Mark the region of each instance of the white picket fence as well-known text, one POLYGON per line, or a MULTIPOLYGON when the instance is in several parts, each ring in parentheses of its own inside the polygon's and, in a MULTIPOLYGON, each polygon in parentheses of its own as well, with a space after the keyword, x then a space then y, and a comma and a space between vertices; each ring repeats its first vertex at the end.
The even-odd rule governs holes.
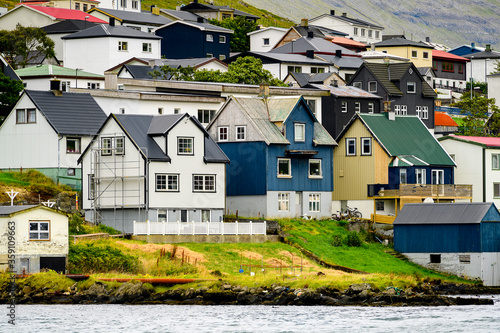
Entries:
POLYGON ((266 221, 250 222, 237 222, 232 223, 216 222, 152 222, 148 221, 144 222, 140 222, 134 221, 133 227, 134 229, 134 235, 266 235, 266 231, 267 225, 266 221))

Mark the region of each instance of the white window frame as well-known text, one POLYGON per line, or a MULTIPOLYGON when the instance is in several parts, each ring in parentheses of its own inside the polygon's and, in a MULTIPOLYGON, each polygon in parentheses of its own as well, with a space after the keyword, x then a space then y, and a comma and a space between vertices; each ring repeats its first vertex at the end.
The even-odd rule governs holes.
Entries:
POLYGON ((118 51, 122 51, 124 52, 128 51, 128 42, 126 41, 118 41, 118 51))
POLYGON ((407 115, 407 105, 401 105, 401 115, 407 115))
POLYGON ((374 113, 374 103, 368 103, 368 113, 374 113))
POLYGON ((202 109, 198 109, 198 121, 203 124, 209 124, 211 120, 212 120, 216 113, 216 110, 202 109))
POLYGON ((361 29, 361 36, 364 37, 366 33, 366 29, 362 28, 361 29))
POLYGON ((219 43, 226 43, 226 36, 222 35, 219 35, 219 43))
POLYGON ((491 153, 492 169, 493 170, 500 170, 500 154, 493 153, 492 155, 491 153))
POLYGON ((238 141, 242 141, 246 140, 246 126, 236 126, 235 137, 236 135, 235 140, 238 141))
POLYGON ((346 101, 342 101, 341 104, 341 112, 346 113, 348 112, 348 102, 346 101))
POLYGON ((263 38, 263 46, 270 46, 270 39, 268 38, 263 38))
POLYGON ((209 209, 202 209, 201 212, 201 222, 211 222, 211 210, 209 209), (207 213, 208 214, 208 218, 207 219, 207 215, 206 217, 207 213), (204 217, 205 214, 205 219, 204 217))
POLYGON ((423 52, 423 59, 429 59, 429 52, 423 52))
POLYGON ((444 170, 440 169, 434 169, 432 170, 431 171, 432 174, 431 183, 434 184, 440 185, 444 184, 444 170))
POLYGON ((78 154, 81 153, 81 138, 69 137, 67 137, 66 140, 66 153, 74 154, 78 154), (70 151, 68 148, 69 144, 70 141, 74 142, 74 145, 75 149, 70 151))
POLYGON ((138 1, 136 0, 132 0, 132 9, 138 9, 138 1))
POLYGON ((212 34, 206 34, 206 41, 209 42, 213 42, 214 39, 212 34))
POLYGON ((322 160, 320 159, 309 159, 308 166, 309 164, 308 171, 308 177, 311 178, 323 178, 322 175, 322 160), (319 164, 319 168, 316 170, 314 170, 311 166, 315 164, 319 164))
POLYGON ((16 109, 16 124, 27 124, 36 123, 36 109, 31 108, 29 109, 16 109), (19 115, 22 115, 22 119, 20 119, 19 115))
POLYGON ((228 141, 229 139, 229 127, 227 126, 219 126, 217 130, 218 132, 218 141, 221 142, 228 141))
POLYGON ((277 161, 277 177, 280 178, 291 178, 292 176, 291 163, 291 159, 289 158, 278 158, 277 161), (287 172, 288 173, 284 173, 280 174, 280 164, 284 164, 288 165, 287 172))
POLYGON ((421 110, 421 106, 416 106, 416 116, 421 119, 422 117, 421 110))
POLYGON ((396 115, 401 115, 401 105, 394 105, 394 111, 396 115))
POLYGON ((355 113, 360 113, 361 111, 361 107, 360 102, 355 102, 355 113))
POLYGON ((100 89, 100 83, 90 82, 88 82, 87 85, 87 89, 100 89))
POLYGON ((310 193, 309 196, 309 212, 320 212, 321 200, 321 194, 319 193, 310 193))
POLYGON ((355 81, 357 82, 353 82, 353 87, 355 87, 361 89, 362 89, 362 82, 360 81, 355 81))
POLYGON ((30 220, 29 223, 29 240, 32 241, 50 241, 50 220, 30 220))
POLYGON ((416 50, 411 50, 411 57, 414 58, 418 58, 418 51, 416 50))
POLYGON ((180 176, 179 174, 159 173, 157 173, 155 179, 155 190, 158 192, 179 192, 179 180, 180 176))
POLYGON ((407 82, 407 93, 411 94, 415 94, 416 92, 416 82, 407 82), (413 90, 410 89, 410 87, 413 87, 413 90))
POLYGON ((369 81, 368 84, 368 91, 371 92, 377 92, 377 81, 369 81))
POLYGON ((302 73, 302 68, 303 67, 299 66, 288 65, 287 68, 288 73, 302 73))
POLYGON ((193 174, 193 192, 206 192, 215 193, 216 191, 216 175, 211 175, 193 174))
POLYGON ((360 146, 362 156, 371 156, 372 154, 372 138, 368 137, 363 137, 365 138, 361 138, 361 148, 360 146), (365 143, 368 142, 368 151, 365 151, 365 143))
POLYGON ((346 156, 356 156, 356 138, 347 138, 345 139, 346 147, 346 156), (353 149, 354 147, 354 151, 352 152, 351 153, 349 149, 351 146, 351 142, 352 144, 353 149))
POLYGON ((360 30, 356 27, 354 27, 353 32, 354 35, 357 36, 358 36, 358 31, 360 30))
POLYGON ((177 140, 177 154, 180 155, 194 155, 194 138, 192 137, 178 137, 177 140))
POLYGON ((422 119, 428 119, 428 114, 429 114, 428 110, 428 106, 422 106, 422 119))
POLYGON ((290 210, 290 194, 288 193, 278 193, 278 211, 281 212, 289 212, 290 210))
POLYGON ((426 183, 426 169, 418 168, 419 169, 415 169, 415 183, 425 185, 426 183))
POLYGON ((294 123, 294 141, 297 142, 305 142, 305 134, 306 136, 305 129, 305 124, 303 123, 294 123))
POLYGON ((152 43, 144 43, 143 41, 142 46, 142 52, 147 53, 151 53, 152 51, 152 43))
POLYGON ((104 156, 111 156, 112 154, 112 137, 101 137, 101 155, 104 156))
POLYGON ((401 168, 399 171, 399 183, 402 184, 407 184, 407 169, 405 168, 401 168))

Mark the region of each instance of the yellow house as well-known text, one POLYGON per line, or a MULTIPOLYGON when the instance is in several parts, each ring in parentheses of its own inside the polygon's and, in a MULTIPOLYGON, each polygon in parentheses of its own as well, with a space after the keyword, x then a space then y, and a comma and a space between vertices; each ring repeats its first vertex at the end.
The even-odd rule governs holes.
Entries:
POLYGON ((381 52, 409 59, 417 67, 432 67, 432 53, 433 47, 420 42, 416 42, 405 38, 393 38, 391 39, 385 40, 374 44, 375 50, 381 52))

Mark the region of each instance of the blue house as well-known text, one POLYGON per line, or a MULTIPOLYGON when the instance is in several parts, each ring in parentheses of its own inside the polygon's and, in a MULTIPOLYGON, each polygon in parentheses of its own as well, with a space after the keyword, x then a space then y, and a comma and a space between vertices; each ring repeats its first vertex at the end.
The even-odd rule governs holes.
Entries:
POLYGON ((446 272, 467 278, 482 280, 486 286, 500 286, 500 265, 498 265, 500 258, 500 215, 496 206, 491 203, 450 203, 406 204, 394 222, 394 249, 406 255, 411 261, 428 268, 446 272))
POLYGON ((215 57, 221 60, 228 58, 230 50, 230 36, 234 31, 203 22, 203 18, 200 17, 198 22, 182 21, 176 21, 163 25, 155 30, 155 34, 162 37, 161 46, 161 56, 170 59, 175 59, 215 57))
POLYGON ((226 209, 231 214, 237 214, 242 216, 289 217, 306 215, 318 218, 331 215, 331 194, 333 190, 333 148, 337 144, 317 120, 302 97, 284 98, 247 98, 231 97, 222 107, 208 126, 207 130, 231 161, 226 170, 226 209))

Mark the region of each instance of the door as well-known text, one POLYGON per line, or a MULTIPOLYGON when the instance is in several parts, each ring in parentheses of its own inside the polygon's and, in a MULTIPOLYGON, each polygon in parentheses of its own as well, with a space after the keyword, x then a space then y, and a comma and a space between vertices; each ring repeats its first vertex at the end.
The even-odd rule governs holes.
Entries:
POLYGON ((44 269, 48 269, 53 270, 60 273, 65 273, 66 263, 66 258, 64 257, 40 257, 40 270, 44 269))
POLYGON ((296 210, 296 215, 298 216, 302 216, 302 197, 303 193, 301 192, 297 192, 295 193, 296 203, 295 202, 296 210))

